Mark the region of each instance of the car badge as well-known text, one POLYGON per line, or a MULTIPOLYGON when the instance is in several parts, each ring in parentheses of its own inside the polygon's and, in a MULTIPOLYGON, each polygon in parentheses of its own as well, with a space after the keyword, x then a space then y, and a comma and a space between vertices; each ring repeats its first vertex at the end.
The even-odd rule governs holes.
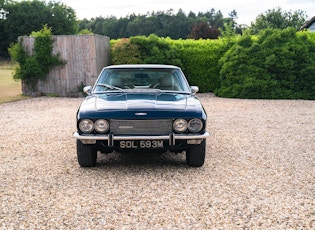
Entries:
POLYGON ((140 113, 135 113, 136 116, 146 116, 148 114, 144 112, 138 112, 140 113))
POLYGON ((119 129, 133 129, 133 126, 119 126, 119 129))

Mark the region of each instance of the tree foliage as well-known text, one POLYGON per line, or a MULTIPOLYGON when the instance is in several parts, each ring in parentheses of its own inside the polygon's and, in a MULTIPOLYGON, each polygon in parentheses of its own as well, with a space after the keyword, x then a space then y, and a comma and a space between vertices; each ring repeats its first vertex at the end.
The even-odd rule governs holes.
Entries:
POLYGON ((28 35, 33 31, 39 31, 45 24, 52 29, 52 33, 56 35, 64 35, 77 33, 78 28, 75 11, 71 8, 62 3, 53 1, 47 3, 44 1, 35 0, 31 1, 9 1, 5 2, 4 7, 6 11, 9 11, 6 20, 0 20, 0 56, 8 56, 7 50, 10 44, 16 42, 19 36, 28 35))
POLYGON ((202 38, 216 38, 220 35, 219 28, 224 29, 224 23, 232 22, 233 25, 236 29, 237 25, 234 19, 235 19, 236 11, 231 12, 229 18, 224 18, 222 13, 213 9, 204 13, 199 12, 197 15, 191 11, 187 16, 181 9, 176 13, 171 9, 171 10, 154 12, 143 15, 139 15, 131 14, 125 17, 119 19, 113 16, 105 18, 103 17, 97 17, 90 20, 85 19, 80 22, 79 27, 80 30, 87 29, 97 34, 109 36, 113 39, 124 38, 136 36, 147 36, 154 34, 160 37, 169 37, 173 39, 185 39, 188 37, 197 39, 202 38), (210 25, 207 27, 204 25, 210 25))
POLYGON ((259 32, 268 28, 277 29, 285 29, 289 27, 293 27, 297 30, 299 30, 302 25, 304 24, 307 19, 305 12, 301 10, 297 10, 293 12, 289 11, 290 12, 284 11, 279 7, 279 8, 270 9, 263 14, 258 15, 254 23, 252 23, 249 29, 250 29, 251 34, 258 34, 259 32))
POLYGON ((212 39, 216 39, 220 36, 220 32, 218 28, 214 26, 213 27, 208 23, 203 21, 193 26, 189 35, 188 34, 188 38, 197 39, 205 39, 209 38, 212 39))

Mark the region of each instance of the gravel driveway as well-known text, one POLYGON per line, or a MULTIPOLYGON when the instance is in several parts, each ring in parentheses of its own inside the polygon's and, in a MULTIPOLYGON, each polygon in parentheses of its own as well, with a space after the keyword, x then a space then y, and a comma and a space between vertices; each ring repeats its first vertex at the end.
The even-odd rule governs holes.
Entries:
POLYGON ((174 155, 169 154, 157 155, 127 155, 113 154, 100 156, 97 168, 80 168, 77 162, 75 141, 72 137, 72 133, 75 129, 75 113, 82 99, 74 98, 55 98, 41 97, 0 105, 0 155, 1 159, 0 176, 0 197, 1 201, 0 222, 0 229, 315 229, 314 197, 315 108, 315 101, 293 100, 246 100, 217 98, 210 94, 199 94, 208 114, 208 129, 212 135, 207 140, 207 153, 205 165, 199 169, 186 167, 184 154, 174 155))

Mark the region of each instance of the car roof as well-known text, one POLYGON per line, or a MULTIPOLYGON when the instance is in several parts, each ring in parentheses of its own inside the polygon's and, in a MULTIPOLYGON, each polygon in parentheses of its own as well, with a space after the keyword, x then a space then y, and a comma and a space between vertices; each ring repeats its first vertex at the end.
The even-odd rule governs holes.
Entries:
POLYGON ((136 68, 155 68, 168 69, 166 68, 180 69, 179 67, 172 65, 155 64, 123 64, 121 65, 111 65, 104 68, 105 69, 115 69, 117 68, 122 69, 127 68, 125 69, 136 68))

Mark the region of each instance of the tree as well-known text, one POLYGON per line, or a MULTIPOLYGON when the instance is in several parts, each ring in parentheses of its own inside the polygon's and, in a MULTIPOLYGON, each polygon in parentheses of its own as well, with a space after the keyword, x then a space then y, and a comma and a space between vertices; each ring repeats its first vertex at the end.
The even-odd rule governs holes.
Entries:
POLYGON ((36 0, 31 1, 21 1, 23 2, 8 1, 5 5, 5 9, 10 12, 7 16, 6 20, 0 20, 0 56, 8 57, 8 52, 7 50, 10 44, 16 42, 19 36, 28 35, 33 31, 38 31, 46 24, 50 29, 51 27, 53 35, 66 34, 74 34, 78 32, 78 28, 76 20, 76 16, 75 11, 71 8, 61 3, 51 2, 45 3, 47 2, 36 0))
POLYGON ((200 22, 193 27, 190 34, 189 33, 188 38, 197 39, 217 39, 220 35, 220 31, 214 25, 213 27, 207 22, 200 22))
POLYGON ((180 8, 176 14, 171 8, 170 10, 153 12, 142 15, 131 14, 123 18, 116 19, 116 17, 98 18, 89 20, 85 19, 80 22, 79 27, 80 31, 86 29, 98 34, 109 36, 112 39, 125 38, 127 37, 143 35, 148 36, 152 34, 162 37, 169 37, 173 39, 186 39, 189 34, 192 34, 192 28, 202 22, 209 22, 211 26, 210 30, 211 38, 217 38, 219 33, 218 28, 224 28, 225 23, 236 25, 234 19, 237 15, 236 11, 232 11, 229 18, 224 18, 220 11, 216 12, 213 8, 205 13, 198 13, 198 15, 190 11, 187 16, 180 8))
POLYGON ((74 34, 78 32, 78 26, 76 20, 76 15, 75 10, 62 3, 58 2, 59 3, 53 2, 49 2, 47 6, 46 7, 50 10, 51 16, 52 17, 48 17, 47 25, 51 26, 53 34, 58 35, 67 35, 74 34))
POLYGON ((304 11, 298 10, 293 12, 289 11, 289 12, 284 11, 283 12, 281 8, 275 8, 277 9, 272 9, 267 11, 263 14, 258 15, 255 22, 251 24, 250 29, 249 27, 251 35, 252 34, 257 34, 261 31, 268 28, 277 29, 285 29, 289 27, 293 27, 297 30, 304 24, 307 18, 307 16, 304 11))
POLYGON ((141 15, 143 16, 138 15, 135 19, 129 22, 128 23, 126 28, 128 37, 133 36, 142 35, 149 36, 149 35, 154 33, 160 29, 158 18, 154 16, 147 16, 141 15))

